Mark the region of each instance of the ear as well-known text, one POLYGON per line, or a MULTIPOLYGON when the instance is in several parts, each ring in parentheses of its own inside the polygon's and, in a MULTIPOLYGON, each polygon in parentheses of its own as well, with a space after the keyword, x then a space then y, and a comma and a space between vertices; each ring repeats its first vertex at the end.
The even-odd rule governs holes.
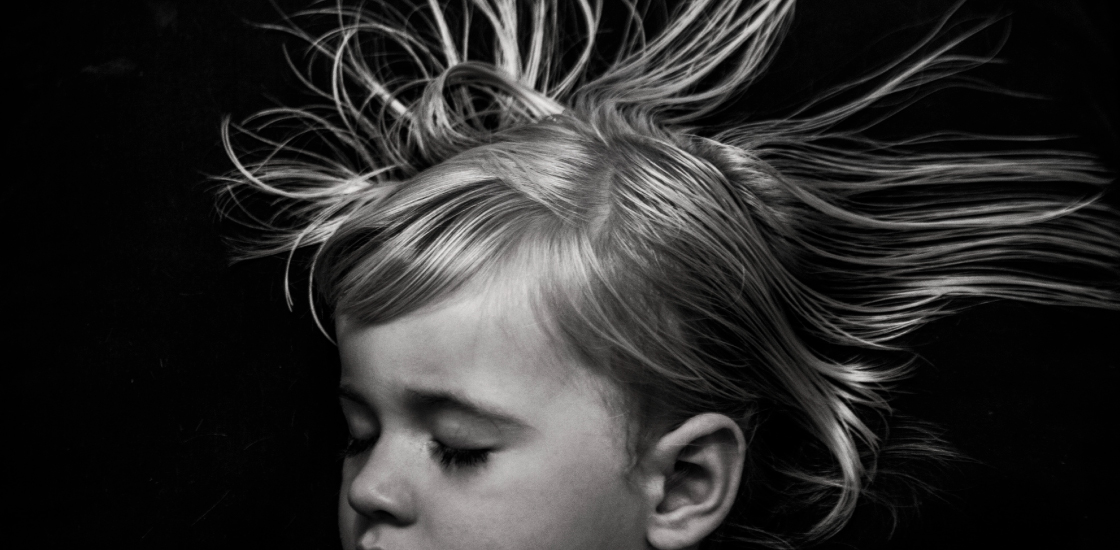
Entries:
POLYGON ((650 513, 646 538, 652 547, 661 550, 681 550, 695 547, 721 524, 730 511, 738 491, 747 447, 742 430, 729 416, 715 413, 707 413, 692 417, 679 427, 661 437, 645 455, 642 462, 650 513))

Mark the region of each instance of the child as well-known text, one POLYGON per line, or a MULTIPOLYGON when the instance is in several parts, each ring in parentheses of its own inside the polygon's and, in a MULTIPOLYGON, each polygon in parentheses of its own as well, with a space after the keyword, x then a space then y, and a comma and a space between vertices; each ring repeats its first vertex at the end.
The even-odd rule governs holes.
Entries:
POLYGON ((596 48, 602 7, 593 1, 471 0, 457 12, 434 1, 398 10, 379 2, 366 11, 337 7, 335 29, 317 38, 290 26, 326 64, 322 82, 304 81, 327 100, 327 108, 272 109, 238 128, 265 147, 257 158, 226 145, 238 171, 225 179, 227 196, 253 211, 247 193, 267 196, 266 214, 248 219, 266 232, 242 248, 246 258, 311 249, 311 300, 327 311, 324 333, 337 339, 342 361, 341 404, 350 432, 338 507, 344 548, 537 549, 693 549, 712 536, 779 549, 824 540, 844 526, 859 500, 878 497, 884 453, 946 457, 936 438, 904 430, 891 417, 884 389, 905 374, 907 362, 890 360, 901 336, 977 297, 1116 308, 1116 215, 1084 192, 1107 181, 1090 160, 1077 154, 1020 149, 944 151, 979 138, 942 134, 888 144, 849 128, 886 98, 943 79, 984 61, 953 52, 969 34, 929 39, 892 65, 780 120, 731 120, 714 116, 761 73, 792 14, 793 0, 699 0, 681 4, 657 33, 642 26, 646 4, 630 5, 614 52, 596 48))

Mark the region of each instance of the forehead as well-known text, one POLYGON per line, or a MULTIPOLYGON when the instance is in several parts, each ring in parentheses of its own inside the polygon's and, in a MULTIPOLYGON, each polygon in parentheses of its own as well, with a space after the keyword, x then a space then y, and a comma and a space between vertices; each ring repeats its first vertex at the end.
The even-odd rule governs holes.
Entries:
POLYGON ((504 408, 529 409, 570 393, 601 389, 603 384, 584 366, 558 350, 523 293, 504 288, 496 291, 468 291, 386 323, 363 325, 343 316, 337 325, 342 363, 342 384, 369 394, 371 400, 389 402, 409 391, 448 392, 467 395, 473 399, 496 404, 504 408))

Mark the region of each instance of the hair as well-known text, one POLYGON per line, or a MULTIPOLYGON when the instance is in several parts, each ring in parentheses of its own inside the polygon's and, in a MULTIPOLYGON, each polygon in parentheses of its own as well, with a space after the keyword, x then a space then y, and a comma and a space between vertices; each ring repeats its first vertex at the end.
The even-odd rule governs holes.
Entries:
POLYGON ((884 452, 946 455, 934 437, 887 437, 893 421, 886 390, 911 368, 899 337, 979 299, 1002 298, 1046 304, 1116 308, 1119 232, 1116 213, 1097 200, 1108 177, 1087 155, 1036 148, 1030 140, 941 133, 893 141, 874 140, 866 131, 884 117, 872 109, 914 91, 942 87, 988 58, 961 54, 958 46, 992 22, 950 29, 951 13, 898 60, 781 117, 761 120, 726 114, 735 99, 763 72, 792 16, 793 0, 697 0, 680 4, 657 31, 643 25, 652 3, 622 0, 621 38, 613 48, 596 44, 602 8, 597 0, 465 0, 453 11, 434 0, 400 9, 385 1, 370 1, 367 8, 325 7, 301 15, 333 17, 332 29, 316 36, 289 21, 273 27, 307 41, 311 59, 301 82, 322 99, 320 106, 268 109, 235 126, 223 123, 223 138, 236 170, 220 180, 224 198, 240 208, 252 236, 236 242, 240 259, 311 251, 308 289, 313 308, 367 323, 388 322, 448 296, 473 281, 510 279, 526 287, 561 344, 621 387, 634 425, 635 453, 662 429, 702 412, 719 411, 737 420, 750 442, 740 498, 724 536, 778 548, 829 538, 848 521, 859 499, 872 496, 884 452), (234 147, 231 130, 255 146, 234 147), (264 216, 251 204, 267 197, 264 216), (710 124, 713 112, 730 122, 710 124))

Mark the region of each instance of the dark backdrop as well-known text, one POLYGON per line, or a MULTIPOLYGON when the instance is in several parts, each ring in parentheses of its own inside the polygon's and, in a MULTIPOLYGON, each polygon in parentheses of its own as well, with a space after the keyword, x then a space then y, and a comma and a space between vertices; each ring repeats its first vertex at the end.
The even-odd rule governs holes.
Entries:
MULTIPOLYGON (((282 37, 247 25, 278 19, 269 2, 254 0, 43 2, 8 10, 6 88, 17 92, 6 104, 8 172, 3 192, 9 352, 5 362, 15 435, 8 446, 18 463, 8 470, 15 497, 8 521, 46 546, 180 548, 333 548, 340 420, 334 401, 335 351, 315 332, 304 305, 289 314, 282 299, 280 262, 260 261, 229 267, 204 177, 229 168, 218 144, 218 125, 223 113, 241 117, 279 101, 298 104, 305 99, 282 60, 282 37)), ((897 403, 906 412, 942 424, 950 440, 975 461, 956 465, 942 482, 948 490, 906 520, 888 543, 874 516, 859 518, 843 539, 863 546, 899 548, 1094 547, 1117 518, 1114 440, 1120 315, 1076 309, 998 303, 934 324, 912 340, 928 363, 897 403)), ((937 94, 881 129, 886 135, 944 126, 974 131, 1039 132, 1080 136, 1059 145, 1093 152, 1115 171, 1118 153, 1115 52, 1116 12, 1109 1, 1036 0, 1017 2, 968 2, 961 14, 1015 14, 973 42, 978 50, 995 47, 1009 29, 1002 65, 981 68, 976 75, 1051 99, 1029 102, 958 92, 937 94)), ((744 108, 772 112, 889 58, 952 5, 948 1, 806 0, 768 79, 744 100, 744 108)), ((290 12, 304 3, 282 0, 280 7, 290 12)))

